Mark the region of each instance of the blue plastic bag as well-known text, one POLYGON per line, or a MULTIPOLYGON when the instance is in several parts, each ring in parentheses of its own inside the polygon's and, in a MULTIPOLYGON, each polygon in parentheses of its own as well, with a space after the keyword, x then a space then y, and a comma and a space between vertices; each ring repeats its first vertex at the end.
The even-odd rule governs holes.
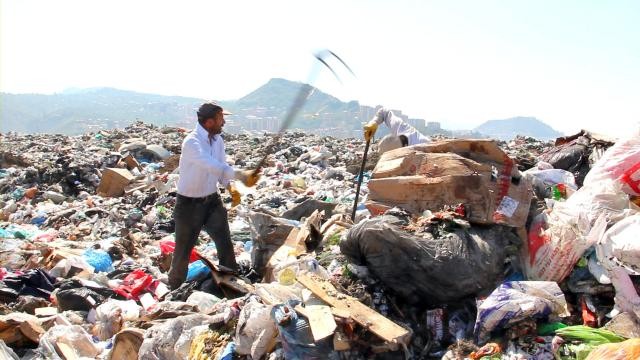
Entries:
POLYGON ((202 260, 198 260, 190 264, 189 264, 186 281, 190 281, 203 279, 210 275, 210 270, 202 260))
POLYGON ((91 248, 86 250, 83 256, 89 265, 90 264, 95 270, 95 272, 110 272, 114 270, 111 257, 107 252, 91 248))
POLYGON ((244 249, 246 252, 250 252, 253 247, 253 241, 250 240, 244 243, 244 249))
POLYGON ((219 360, 233 360, 236 347, 235 343, 233 342, 229 342, 223 351, 219 356, 219 360))

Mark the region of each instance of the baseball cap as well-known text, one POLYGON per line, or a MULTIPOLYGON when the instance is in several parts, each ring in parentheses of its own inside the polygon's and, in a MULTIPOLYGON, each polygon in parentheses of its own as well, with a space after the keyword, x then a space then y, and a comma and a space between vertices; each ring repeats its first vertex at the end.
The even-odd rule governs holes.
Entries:
POLYGON ((197 111, 197 115, 199 119, 206 119, 214 117, 215 114, 220 111, 225 115, 232 115, 232 113, 223 109, 221 106, 214 101, 209 101, 202 104, 197 111))

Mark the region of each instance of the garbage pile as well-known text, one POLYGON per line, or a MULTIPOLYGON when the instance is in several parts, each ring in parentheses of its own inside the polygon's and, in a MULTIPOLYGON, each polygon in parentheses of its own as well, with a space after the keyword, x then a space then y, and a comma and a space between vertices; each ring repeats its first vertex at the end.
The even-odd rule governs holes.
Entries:
MULTIPOLYGON (((357 139, 339 139, 289 132, 281 136, 225 135, 228 163, 250 169, 271 149, 259 183, 253 188, 242 188, 242 204, 229 210, 229 223, 240 273, 231 273, 218 266, 215 244, 204 231, 191 255, 186 283, 172 292, 167 285, 167 274, 175 247, 173 215, 180 145, 188 130, 137 123, 127 128, 78 136, 2 134, 0 155, 0 359, 373 359, 636 359, 640 357, 640 248, 635 239, 640 230, 640 134, 615 142, 585 131, 552 144, 521 136, 506 144, 487 140, 444 139, 371 156, 363 174, 358 173, 365 143, 357 139), (357 180, 364 180, 354 222, 351 218, 357 180)), ((231 198, 223 193, 224 202, 230 207, 231 198)))

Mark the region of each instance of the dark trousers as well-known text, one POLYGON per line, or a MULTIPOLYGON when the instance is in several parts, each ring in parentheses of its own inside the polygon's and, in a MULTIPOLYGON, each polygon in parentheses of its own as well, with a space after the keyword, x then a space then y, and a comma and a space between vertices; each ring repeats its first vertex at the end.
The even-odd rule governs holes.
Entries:
POLYGON ((231 239, 226 209, 223 204, 218 193, 202 198, 193 198, 177 195, 176 205, 174 209, 175 233, 175 240, 176 244, 169 273, 169 284, 172 289, 178 288, 186 279, 190 254, 195 245, 200 232, 203 227, 215 242, 219 260, 219 264, 234 270, 238 269, 231 239))

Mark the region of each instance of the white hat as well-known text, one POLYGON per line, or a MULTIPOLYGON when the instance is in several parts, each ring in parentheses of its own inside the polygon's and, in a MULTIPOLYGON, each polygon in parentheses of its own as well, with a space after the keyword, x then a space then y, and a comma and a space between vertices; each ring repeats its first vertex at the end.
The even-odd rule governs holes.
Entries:
POLYGON ((392 150, 402 147, 402 142, 399 136, 387 135, 380 140, 378 147, 379 151, 381 154, 386 152, 392 150))

